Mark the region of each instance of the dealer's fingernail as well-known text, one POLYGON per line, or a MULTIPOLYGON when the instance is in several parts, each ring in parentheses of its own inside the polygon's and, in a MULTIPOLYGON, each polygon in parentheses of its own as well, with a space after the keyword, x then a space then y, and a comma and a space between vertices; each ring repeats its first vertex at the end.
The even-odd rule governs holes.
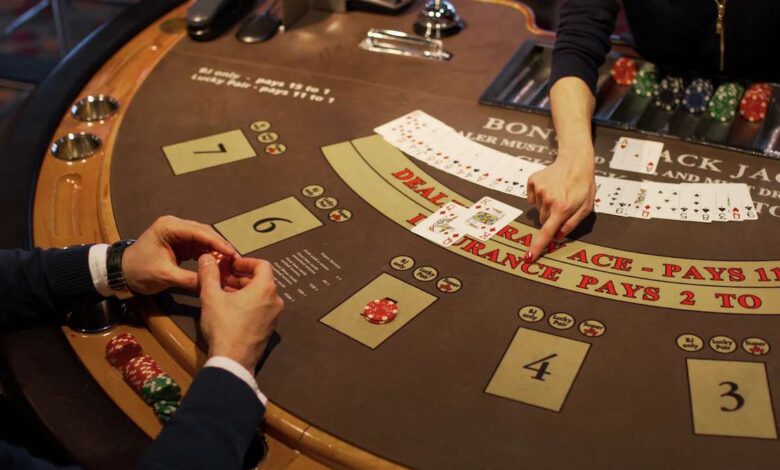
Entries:
POLYGON ((529 263, 532 261, 533 257, 533 255, 531 251, 529 251, 525 254, 524 259, 525 263, 529 263))

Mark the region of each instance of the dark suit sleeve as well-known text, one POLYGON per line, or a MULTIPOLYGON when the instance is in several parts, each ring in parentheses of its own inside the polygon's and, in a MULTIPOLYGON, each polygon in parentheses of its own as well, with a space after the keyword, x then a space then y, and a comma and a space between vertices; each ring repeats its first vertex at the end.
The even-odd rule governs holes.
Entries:
POLYGON ((0 250, 0 329, 23 326, 46 322, 58 322, 62 320, 62 314, 75 302, 84 303, 97 301, 102 298, 94 287, 89 269, 88 256, 90 246, 77 246, 64 249, 36 249, 31 251, 15 250, 0 250))
POLYGON ((205 367, 199 372, 177 411, 142 458, 137 469, 240 469, 247 451, 260 423, 265 410, 257 396, 245 382, 226 370, 215 367, 205 367))
POLYGON ((569 76, 580 77, 589 87, 591 91, 595 96, 598 74, 598 69, 604 62, 606 54, 610 51, 610 36, 613 32, 618 11, 617 0, 565 0, 561 7, 556 41, 553 54, 552 69, 550 81, 550 87, 561 78, 569 76))

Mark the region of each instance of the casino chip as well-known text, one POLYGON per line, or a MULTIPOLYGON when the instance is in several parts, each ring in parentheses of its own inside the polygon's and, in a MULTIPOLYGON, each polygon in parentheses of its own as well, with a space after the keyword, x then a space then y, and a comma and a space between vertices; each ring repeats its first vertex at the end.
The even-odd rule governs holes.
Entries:
POLYGON ((122 333, 113 337, 106 346, 106 357, 110 364, 115 367, 121 369, 133 358, 142 354, 142 348, 133 335, 129 333, 122 333))
POLYGON ((718 87, 708 105, 708 113, 711 118, 721 122, 726 122, 733 119, 744 90, 742 86, 734 82, 727 82, 718 87))
POLYGON ((660 108, 670 112, 678 108, 680 104, 683 93, 684 83, 682 79, 677 77, 667 76, 658 84, 653 93, 653 103, 660 108))
POLYGON ((746 93, 740 102, 739 109, 740 115, 748 121, 751 122, 760 122, 765 118, 768 107, 768 100, 759 94, 748 94, 746 93))
POLYGON ((398 313, 397 302, 390 298, 386 298, 382 299, 376 299, 366 305, 361 315, 364 319, 373 324, 385 324, 393 321, 396 317, 398 313))
POLYGON ((128 361, 123 370, 124 379, 138 394, 142 393, 144 383, 150 379, 159 376, 164 375, 163 371, 150 355, 143 355, 132 358, 128 361))
POLYGON ((179 401, 165 400, 154 402, 153 406, 155 413, 159 419, 163 422, 167 422, 177 410, 179 405, 179 401))
POLYGON ((167 375, 163 374, 147 379, 144 383, 141 390, 141 395, 147 403, 152 404, 161 401, 178 401, 181 397, 181 388, 174 379, 167 375))
POLYGON ((765 118, 771 98, 772 93, 772 89, 770 85, 765 83, 753 83, 747 90, 741 100, 739 106, 739 111, 741 116, 750 122, 760 122, 765 118))
POLYGON ((691 113, 701 113, 705 111, 709 102, 712 97, 714 88, 712 82, 708 80, 700 78, 696 78, 685 90, 682 100, 682 104, 685 109, 691 113))
POLYGON ((624 57, 620 57, 613 65, 611 69, 611 75, 617 84, 625 86, 632 85, 636 79, 637 71, 636 61, 630 58, 624 57))
POLYGON ((744 94, 750 94, 757 93, 764 97, 767 101, 771 100, 772 91, 772 87, 767 83, 752 83, 748 88, 744 94))
POLYGON ((637 95, 651 98, 658 84, 658 73, 655 65, 647 61, 639 70, 634 81, 632 89, 637 95))

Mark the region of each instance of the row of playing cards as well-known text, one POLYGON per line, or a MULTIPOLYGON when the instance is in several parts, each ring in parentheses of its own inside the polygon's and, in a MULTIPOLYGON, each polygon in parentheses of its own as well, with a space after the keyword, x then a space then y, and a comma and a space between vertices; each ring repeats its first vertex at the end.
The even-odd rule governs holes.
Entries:
MULTIPOLYGON (((460 134, 456 130, 422 111, 417 110, 373 129, 393 146, 419 160, 432 166, 461 178, 504 193, 525 198, 527 194, 527 183, 529 176, 545 167, 540 164, 529 162, 472 141, 460 134)), ((594 212, 646 219, 655 218, 698 222, 755 220, 757 216, 748 186, 744 184, 690 184, 660 183, 607 178, 596 176, 597 189, 594 212)), ((663 149, 663 143, 621 137, 616 144, 610 168, 654 175, 663 149)))
POLYGON ((417 110, 373 129, 395 147, 415 158, 434 167, 466 180, 479 184, 485 187, 520 197, 526 197, 528 176, 544 168, 541 164, 529 162, 472 141, 444 123, 421 111, 417 110))
POLYGON ((478 240, 485 241, 497 234, 499 230, 507 225, 522 214, 522 210, 518 209, 486 196, 467 208, 453 202, 444 205, 414 227, 412 232, 445 247, 453 244, 465 236, 478 240))
POLYGON ((699 183, 687 184, 663 183, 647 181, 635 181, 607 178, 596 176, 597 189, 594 206, 594 212, 647 219, 653 218, 699 222, 756 220, 758 218, 749 188, 746 184, 737 184, 727 183, 721 184, 699 183))

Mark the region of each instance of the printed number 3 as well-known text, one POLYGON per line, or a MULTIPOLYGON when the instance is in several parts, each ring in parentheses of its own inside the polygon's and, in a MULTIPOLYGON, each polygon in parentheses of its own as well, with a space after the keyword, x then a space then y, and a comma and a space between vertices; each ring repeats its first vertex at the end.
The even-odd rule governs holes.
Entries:
POLYGON ((745 400, 743 396, 738 393, 737 394, 738 386, 735 382, 725 381, 718 384, 721 386, 725 385, 729 387, 729 390, 721 395, 721 397, 730 397, 734 399, 735 403, 734 407, 730 408, 724 406, 720 406, 722 411, 731 412, 739 410, 745 404, 745 400))

